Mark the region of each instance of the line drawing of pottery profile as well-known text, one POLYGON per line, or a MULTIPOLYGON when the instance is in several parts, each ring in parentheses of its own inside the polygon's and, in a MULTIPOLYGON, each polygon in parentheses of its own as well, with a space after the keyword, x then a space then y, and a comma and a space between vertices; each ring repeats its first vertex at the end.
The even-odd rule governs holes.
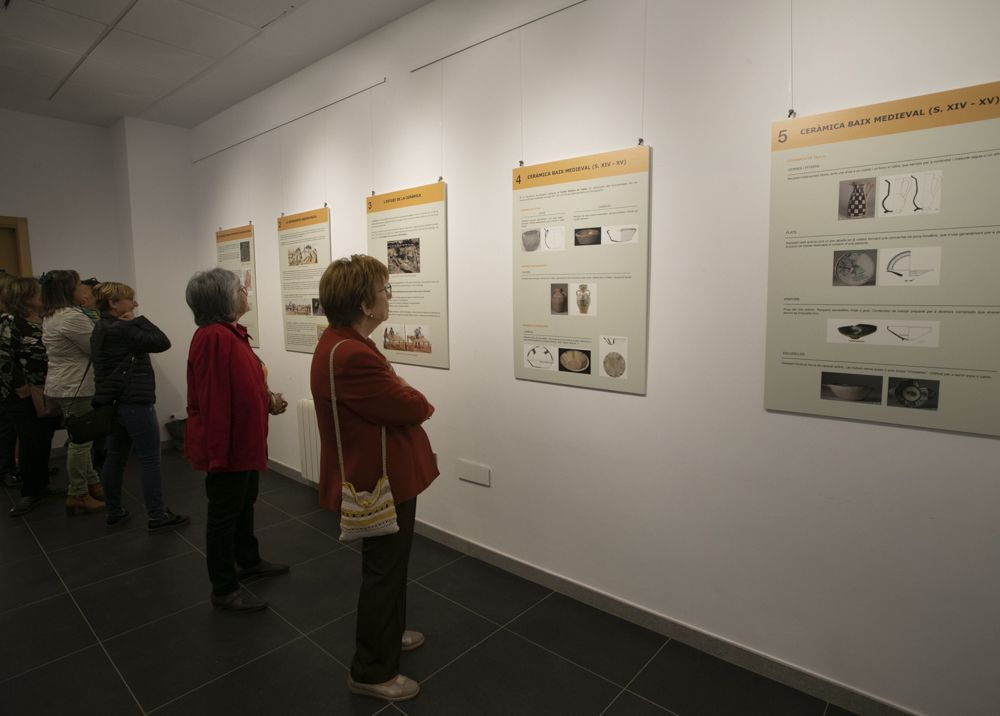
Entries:
POLYGON ((549 369, 554 365, 555 359, 548 347, 536 345, 529 349, 526 355, 525 359, 529 366, 533 368, 544 369, 549 369))
POLYGON ((525 251, 532 252, 538 249, 541 239, 541 232, 537 229, 530 229, 522 232, 522 244, 525 251))
POLYGON ((839 326, 837 330, 842 334, 852 340, 857 340, 873 333, 877 332, 877 326, 870 324, 863 324, 858 324, 839 326))
POLYGON ((928 326, 910 326, 888 325, 887 330, 898 338, 903 341, 916 341, 932 332, 932 327, 928 326))

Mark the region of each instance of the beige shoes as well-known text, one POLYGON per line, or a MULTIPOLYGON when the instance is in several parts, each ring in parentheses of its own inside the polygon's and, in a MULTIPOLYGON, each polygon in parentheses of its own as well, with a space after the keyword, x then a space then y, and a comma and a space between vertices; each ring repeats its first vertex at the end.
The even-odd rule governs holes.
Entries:
POLYGON ((383 699, 389 701, 402 701, 414 698, 419 692, 419 683, 414 680, 400 674, 386 682, 379 684, 368 684, 355 682, 348 674, 348 686, 350 691, 355 694, 383 699))
POLYGON ((65 503, 67 515, 74 515, 80 513, 93 513, 102 512, 105 508, 105 503, 95 499, 89 494, 84 494, 78 495, 67 495, 65 503))
POLYGON ((425 639, 424 635, 422 633, 415 631, 405 630, 402 636, 401 645, 401 651, 411 651, 418 648, 424 643, 425 639))

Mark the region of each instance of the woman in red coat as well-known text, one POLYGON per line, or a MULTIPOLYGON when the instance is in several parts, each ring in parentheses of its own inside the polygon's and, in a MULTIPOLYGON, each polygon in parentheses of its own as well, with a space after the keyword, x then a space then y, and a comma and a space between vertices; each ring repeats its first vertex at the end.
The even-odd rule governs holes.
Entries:
POLYGON ((425 397, 396 373, 368 336, 388 318, 391 290, 386 267, 374 257, 356 255, 333 262, 326 270, 319 285, 320 302, 330 324, 318 343, 312 362, 311 385, 321 437, 320 500, 325 508, 339 512, 342 486, 330 385, 329 358, 335 346, 333 369, 345 473, 357 491, 372 491, 382 472, 382 426, 386 428, 386 468, 396 506, 399 533, 365 538, 362 543, 362 582, 359 598, 355 652, 348 679, 349 689, 355 693, 396 701, 412 698, 419 692, 419 683, 399 673, 399 651, 417 648, 425 641, 422 633, 405 630, 407 569, 415 519, 416 497, 439 475, 429 441, 421 426, 435 411, 425 397))
POLYGON ((281 395, 268 391, 265 367, 250 347, 247 331, 237 320, 248 311, 247 294, 236 273, 218 268, 196 274, 188 283, 185 297, 199 327, 192 338, 187 365, 188 417, 185 433, 185 455, 196 469, 205 470, 208 507, 206 530, 206 558, 212 588, 211 605, 224 611, 246 612, 263 610, 268 604, 240 590, 239 581, 287 573, 290 567, 261 560, 253 525, 260 471, 266 469, 268 414, 281 414, 288 405, 281 395))

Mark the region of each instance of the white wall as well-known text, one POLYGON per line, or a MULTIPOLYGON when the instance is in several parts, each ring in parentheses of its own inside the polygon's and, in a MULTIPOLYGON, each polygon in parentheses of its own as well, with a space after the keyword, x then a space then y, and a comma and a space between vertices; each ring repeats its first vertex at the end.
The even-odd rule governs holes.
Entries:
MULTIPOLYGON (((769 127, 793 105, 803 115, 996 80, 1000 63, 997 3, 969 0, 950 3, 777 0, 686 3, 664 0, 591 0, 411 74, 410 69, 568 3, 437 1, 184 134, 129 121, 124 127, 136 276, 145 310, 158 321, 183 309, 177 277, 214 264, 214 231, 252 221, 256 227, 261 341, 274 386, 293 400, 308 395, 308 356, 283 352, 275 217, 330 203, 334 256, 365 250, 363 196, 445 178, 448 183, 451 370, 398 368, 438 406, 428 429, 441 461, 442 475, 421 499, 420 519, 508 555, 904 708, 928 714, 988 714, 1000 703, 998 618, 1000 542, 994 511, 1000 496, 993 439, 764 412, 762 387, 768 238, 769 127), (633 145, 641 135, 653 149, 648 395, 636 397, 512 380, 510 169, 521 159, 534 163, 633 145), (189 172, 170 156, 190 142, 191 157, 200 158, 383 79, 376 88, 194 164, 189 172), (493 488, 457 482, 453 461, 461 456, 493 466, 493 488), (195 189, 190 226, 168 209, 188 201, 180 182, 195 189), (166 242, 175 225, 191 232, 169 255, 166 242), (149 289, 152 277, 173 261, 164 287, 149 289), (164 212, 151 200, 165 195, 164 212)), ((298 467, 295 414, 272 420, 271 457, 298 467)), ((181 362, 161 363, 161 383, 183 390, 181 362)), ((174 353, 186 351, 177 326, 174 353)))
POLYGON ((105 280, 121 275, 125 268, 122 240, 117 221, 117 196, 113 162, 111 132, 107 129, 0 109, 0 154, 3 164, 0 174, 0 215, 27 217, 34 275, 50 269, 77 269, 84 277, 95 275, 105 280))

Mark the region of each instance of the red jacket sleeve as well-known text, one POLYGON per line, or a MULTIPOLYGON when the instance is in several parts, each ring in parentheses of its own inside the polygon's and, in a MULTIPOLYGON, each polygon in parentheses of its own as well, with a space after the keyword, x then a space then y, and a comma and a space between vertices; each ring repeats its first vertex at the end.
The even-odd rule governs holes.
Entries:
POLYGON ((434 409, 421 392, 411 387, 404 385, 392 371, 384 359, 362 344, 349 347, 349 340, 338 348, 334 356, 335 363, 336 393, 338 402, 356 413, 367 422, 379 425, 396 426, 420 424, 429 418, 434 409))

